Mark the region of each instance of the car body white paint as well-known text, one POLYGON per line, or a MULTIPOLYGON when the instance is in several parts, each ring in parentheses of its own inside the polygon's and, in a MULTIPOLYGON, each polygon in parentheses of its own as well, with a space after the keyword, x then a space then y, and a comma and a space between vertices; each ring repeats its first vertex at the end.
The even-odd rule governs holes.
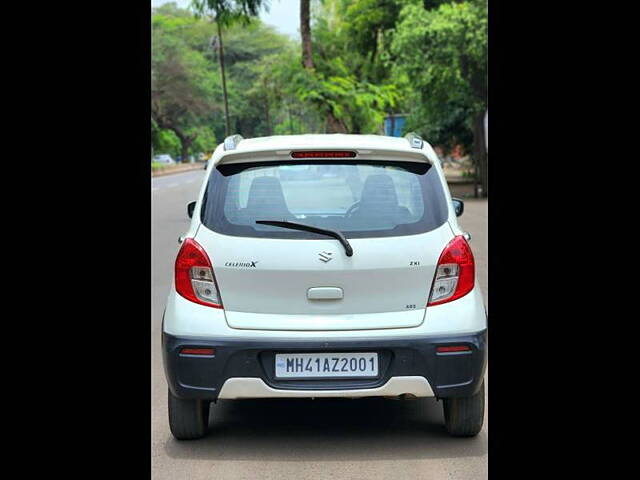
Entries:
MULTIPOLYGON (((418 326, 422 322, 423 312, 417 309, 408 313, 406 305, 426 306, 437 262, 443 246, 454 236, 447 222, 433 231, 418 235, 391 237, 349 239, 355 254, 348 258, 339 242, 329 237, 315 240, 261 239, 220 235, 201 225, 194 239, 209 253, 220 289, 227 320, 233 328, 281 329, 347 329, 350 323, 345 316, 357 317, 361 314, 379 314, 380 320, 371 324, 385 328, 418 326), (308 299, 307 290, 314 287, 339 287, 344 289, 344 298, 335 301, 308 299), (319 260, 319 252, 333 252, 333 260, 326 263, 319 260), (245 262, 257 261, 255 268, 237 267, 234 262, 245 262), (316 324, 310 319, 304 319, 303 315, 320 316, 323 320, 316 324), (409 261, 417 261, 421 265, 410 268, 409 261), (292 314, 301 319, 291 323, 292 314), (393 312, 395 316, 386 315, 393 312)), ((352 318, 356 328, 365 328, 365 324, 352 318)))
POLYGON ((164 329, 168 334, 201 338, 270 338, 287 339, 397 337, 478 332, 487 327, 483 300, 477 283, 470 293, 455 301, 425 308, 439 255, 450 239, 464 233, 458 224, 448 188, 438 157, 426 141, 421 149, 413 148, 406 139, 371 135, 334 135, 279 136, 242 140, 235 150, 226 151, 220 144, 209 161, 209 165, 290 158, 291 150, 356 150, 359 158, 429 162, 436 168, 447 200, 449 219, 440 227, 424 234, 392 237, 350 239, 355 255, 347 258, 340 243, 333 239, 303 240, 232 237, 213 232, 201 224, 199 212, 211 169, 207 169, 189 228, 183 237, 195 239, 209 254, 220 289, 224 310, 195 304, 178 295, 172 285, 164 318, 164 329), (311 287, 340 287, 344 289, 344 298, 338 301, 310 300, 305 292, 311 287), (258 260, 259 268, 226 267, 225 263, 258 260), (335 259, 327 264, 317 260, 320 251, 335 251, 335 259), (420 267, 408 268, 408 259, 420 261, 420 267), (413 309, 406 310, 406 305, 416 305, 413 309))
MULTIPOLYGON (((209 253, 225 309, 217 309, 190 302, 178 294, 172 284, 164 315, 163 330, 170 335, 196 339, 280 341, 407 339, 429 336, 474 334, 487 328, 486 312, 477 279, 472 291, 459 299, 439 305, 426 307, 437 262, 444 247, 455 236, 464 234, 458 223, 450 194, 438 156, 426 141, 421 148, 413 148, 407 139, 369 135, 343 135, 335 134, 268 137, 242 140, 234 150, 226 150, 220 144, 209 160, 192 219, 184 238, 193 238, 209 253), (201 204, 213 166, 223 163, 255 162, 289 158, 292 150, 356 150, 360 159, 429 162, 437 171, 448 206, 448 219, 442 226, 425 234, 391 237, 349 239, 355 253, 347 258, 340 243, 332 238, 309 240, 251 238, 221 235, 206 228, 200 221, 201 204), (333 300, 317 300, 308 298, 308 288, 342 288, 342 298, 333 300), (249 269, 224 266, 230 262, 256 261, 259 267, 249 269), (334 251, 333 261, 326 263, 318 261, 318 252, 334 251), (420 267, 408 268, 408 260, 419 260, 420 267)), ((258 378, 231 378, 226 381, 219 398, 396 396, 400 395, 433 396, 430 384, 422 377, 392 377, 385 385, 372 389, 302 391, 273 389, 258 378)))
MULTIPOLYGON (((224 310, 216 309, 193 303, 176 294, 173 286, 169 295, 164 318, 164 331, 169 334, 182 337, 201 338, 258 340, 317 340, 350 338, 354 339, 381 338, 417 338, 430 335, 465 334, 477 332, 486 328, 485 311, 479 286, 476 284, 473 290, 468 294, 455 301, 420 310, 424 320, 417 326, 408 328, 392 328, 319 330, 273 330, 239 329, 231 328, 227 323, 224 310)), ((370 326, 381 314, 361 314, 360 321, 370 326)), ((320 323, 324 321, 334 321, 321 315, 316 315, 314 320, 320 323)), ((389 316, 394 317, 401 314, 390 312, 389 316)), ((410 315, 414 312, 402 312, 410 315)))

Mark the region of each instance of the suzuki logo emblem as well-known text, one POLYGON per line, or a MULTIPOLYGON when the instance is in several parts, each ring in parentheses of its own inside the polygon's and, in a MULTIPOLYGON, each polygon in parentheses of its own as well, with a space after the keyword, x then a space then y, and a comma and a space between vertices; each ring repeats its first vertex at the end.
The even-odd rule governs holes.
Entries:
POLYGON ((332 252, 328 252, 324 251, 320 253, 319 254, 319 260, 325 263, 326 263, 332 260, 332 252))

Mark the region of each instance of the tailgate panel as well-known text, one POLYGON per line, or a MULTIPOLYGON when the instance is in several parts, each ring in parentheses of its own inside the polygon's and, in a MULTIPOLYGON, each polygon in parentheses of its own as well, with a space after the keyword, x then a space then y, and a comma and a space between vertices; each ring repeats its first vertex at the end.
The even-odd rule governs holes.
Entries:
POLYGON ((339 242, 331 238, 307 239, 261 239, 221 235, 201 226, 195 238, 206 250, 213 264, 229 326, 233 328, 279 330, 334 330, 414 327, 421 324, 424 318, 426 304, 440 253, 454 235, 446 221, 441 227, 423 234, 394 237, 349 239, 355 254, 348 258, 339 242), (314 298, 308 291, 315 288, 342 291, 342 298, 314 298))

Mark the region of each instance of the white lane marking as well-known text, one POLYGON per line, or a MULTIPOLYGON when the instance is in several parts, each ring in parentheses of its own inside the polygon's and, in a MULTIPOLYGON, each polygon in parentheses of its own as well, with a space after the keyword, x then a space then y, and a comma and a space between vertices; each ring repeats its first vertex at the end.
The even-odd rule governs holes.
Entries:
POLYGON ((177 183, 170 183, 172 184, 168 184, 167 187, 170 188, 180 185, 177 183))

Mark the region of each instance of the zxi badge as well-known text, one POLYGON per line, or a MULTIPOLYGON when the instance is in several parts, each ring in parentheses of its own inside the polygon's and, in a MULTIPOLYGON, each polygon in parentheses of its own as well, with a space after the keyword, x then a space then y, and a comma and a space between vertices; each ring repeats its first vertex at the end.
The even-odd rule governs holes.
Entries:
POLYGON ((319 260, 325 263, 326 263, 332 260, 332 252, 328 252, 324 251, 320 253, 319 254, 319 260))

